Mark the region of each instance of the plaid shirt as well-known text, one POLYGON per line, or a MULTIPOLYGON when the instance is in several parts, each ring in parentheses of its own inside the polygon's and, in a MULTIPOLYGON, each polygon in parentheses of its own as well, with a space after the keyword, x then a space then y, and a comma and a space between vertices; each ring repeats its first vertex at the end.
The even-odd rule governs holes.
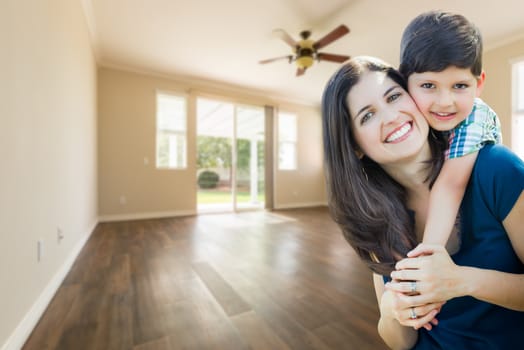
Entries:
POLYGON ((485 103, 480 98, 476 98, 474 104, 472 111, 468 117, 449 132, 449 147, 445 154, 446 159, 461 157, 479 150, 487 143, 492 143, 497 144, 502 142, 500 122, 495 112, 485 103))

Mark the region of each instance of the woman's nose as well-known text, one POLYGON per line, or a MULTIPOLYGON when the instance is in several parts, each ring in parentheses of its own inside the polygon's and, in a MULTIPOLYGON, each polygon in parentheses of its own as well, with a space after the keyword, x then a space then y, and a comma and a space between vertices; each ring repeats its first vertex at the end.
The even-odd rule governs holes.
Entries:
POLYGON ((391 109, 383 113, 383 122, 387 124, 388 123, 394 122, 399 116, 399 111, 392 109, 391 109))

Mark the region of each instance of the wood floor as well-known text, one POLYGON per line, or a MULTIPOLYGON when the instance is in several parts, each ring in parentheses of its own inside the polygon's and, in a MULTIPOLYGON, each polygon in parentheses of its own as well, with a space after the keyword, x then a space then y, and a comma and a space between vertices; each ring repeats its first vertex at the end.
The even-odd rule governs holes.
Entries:
POLYGON ((360 262, 330 218, 326 207, 268 212, 264 211, 99 224, 87 242, 45 313, 25 345, 23 349, 104 349, 162 350, 167 349, 217 349, 224 350, 247 349, 266 350, 387 349, 377 334, 378 311, 369 270, 360 262))

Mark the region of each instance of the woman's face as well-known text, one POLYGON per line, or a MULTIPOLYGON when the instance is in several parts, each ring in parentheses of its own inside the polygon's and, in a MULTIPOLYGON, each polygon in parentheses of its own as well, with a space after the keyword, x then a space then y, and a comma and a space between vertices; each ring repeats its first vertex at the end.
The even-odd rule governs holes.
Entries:
POLYGON ((426 121, 410 96, 401 86, 396 83, 383 72, 368 71, 361 76, 360 80, 350 91, 347 98, 354 137, 356 142, 360 148, 359 151, 381 165, 393 164, 411 159, 417 156, 426 144, 429 128, 426 121))

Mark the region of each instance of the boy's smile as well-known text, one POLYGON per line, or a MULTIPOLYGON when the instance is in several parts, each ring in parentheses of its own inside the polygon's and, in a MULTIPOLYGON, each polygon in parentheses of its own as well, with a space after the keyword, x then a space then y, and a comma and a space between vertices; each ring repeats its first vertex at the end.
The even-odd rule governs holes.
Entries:
POLYGON ((440 131, 451 130, 464 120, 471 113, 473 106, 475 97, 480 96, 485 77, 484 71, 480 77, 475 77, 469 68, 460 68, 451 66, 439 72, 433 72, 413 73, 408 79, 408 90, 430 125, 435 129, 440 131))

